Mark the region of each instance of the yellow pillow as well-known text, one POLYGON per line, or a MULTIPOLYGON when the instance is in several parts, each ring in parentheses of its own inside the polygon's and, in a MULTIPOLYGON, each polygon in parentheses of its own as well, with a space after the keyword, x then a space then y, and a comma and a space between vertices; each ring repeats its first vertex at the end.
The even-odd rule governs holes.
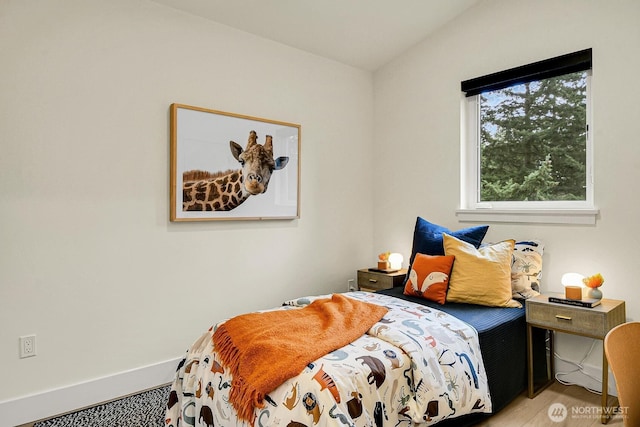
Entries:
POLYGON ((511 264, 515 241, 509 240, 478 248, 447 234, 443 234, 443 242, 446 255, 454 255, 455 259, 451 273, 446 301, 452 302, 505 307, 522 307, 520 303, 512 299, 511 276, 511 264))

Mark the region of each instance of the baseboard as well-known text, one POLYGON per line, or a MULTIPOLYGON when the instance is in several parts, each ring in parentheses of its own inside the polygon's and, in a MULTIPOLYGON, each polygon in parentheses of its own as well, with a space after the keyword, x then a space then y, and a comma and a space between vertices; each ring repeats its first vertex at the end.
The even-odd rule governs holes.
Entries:
POLYGON ((178 364, 181 358, 177 358, 155 364, 76 384, 14 399, 0 402, 0 413, 4 415, 0 421, 1 426, 11 427, 47 418, 114 399, 168 383, 172 381, 178 364))

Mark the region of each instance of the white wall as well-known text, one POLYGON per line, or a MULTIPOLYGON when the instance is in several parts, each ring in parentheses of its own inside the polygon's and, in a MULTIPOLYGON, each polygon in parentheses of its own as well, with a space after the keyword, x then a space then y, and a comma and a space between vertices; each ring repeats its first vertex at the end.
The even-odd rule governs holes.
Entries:
MULTIPOLYGON (((640 115, 640 90, 636 84, 640 61, 640 3, 636 0, 595 1, 583 0, 517 0, 485 0, 374 74, 375 112, 375 181, 387 196, 374 205, 374 248, 394 243, 394 247, 409 256, 414 221, 418 215, 455 229, 472 225, 458 222, 455 213, 459 201, 460 105, 460 81, 586 48, 593 48, 593 123, 595 151, 595 199, 601 213, 595 226, 538 225, 492 223, 486 240, 537 238, 545 242, 543 290, 561 292, 560 278, 564 272, 575 271, 586 275, 601 272, 607 281, 602 289, 605 297, 626 300, 628 319, 640 320, 640 305, 635 274, 637 237, 636 222, 640 215, 640 203, 635 186, 640 180, 640 147, 636 123, 640 115)), ((579 361, 589 349, 591 340, 583 339, 571 357, 579 361)), ((599 341, 588 363, 601 364, 601 346, 599 341)))
POLYGON ((241 312, 279 305, 283 300, 304 295, 346 290, 347 282, 372 254, 371 173, 373 128, 373 95, 371 74, 143 0, 1 1, 0 6, 0 277, 0 402, 158 363, 181 356, 194 339, 215 322, 241 312), (169 223, 169 106, 173 102, 301 124, 301 219, 288 221, 169 223), (37 357, 18 359, 18 336, 37 333, 37 357))

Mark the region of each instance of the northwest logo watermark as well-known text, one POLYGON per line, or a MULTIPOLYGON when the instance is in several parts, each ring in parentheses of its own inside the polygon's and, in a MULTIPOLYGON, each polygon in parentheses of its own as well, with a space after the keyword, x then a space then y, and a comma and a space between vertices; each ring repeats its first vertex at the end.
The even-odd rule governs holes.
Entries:
POLYGON ((628 411, 628 407, 623 407, 579 406, 573 406, 569 409, 564 404, 556 402, 550 405, 548 409, 547 414, 550 420, 555 423, 559 423, 568 418, 577 419, 597 419, 604 415, 610 418, 626 418, 628 411))
POLYGON ((553 403, 549 408, 547 414, 550 419, 554 422, 559 423, 565 420, 568 414, 567 408, 564 404, 560 403, 553 403))

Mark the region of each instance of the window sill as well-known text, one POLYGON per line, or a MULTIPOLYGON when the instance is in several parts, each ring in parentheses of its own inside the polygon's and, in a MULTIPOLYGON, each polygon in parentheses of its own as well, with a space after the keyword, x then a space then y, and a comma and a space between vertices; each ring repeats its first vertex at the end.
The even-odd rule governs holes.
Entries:
POLYGON ((595 208, 593 209, 510 209, 506 210, 486 209, 457 209, 456 214, 461 222, 493 222, 516 223, 531 223, 564 224, 595 225, 597 216, 599 215, 599 209, 595 208))

